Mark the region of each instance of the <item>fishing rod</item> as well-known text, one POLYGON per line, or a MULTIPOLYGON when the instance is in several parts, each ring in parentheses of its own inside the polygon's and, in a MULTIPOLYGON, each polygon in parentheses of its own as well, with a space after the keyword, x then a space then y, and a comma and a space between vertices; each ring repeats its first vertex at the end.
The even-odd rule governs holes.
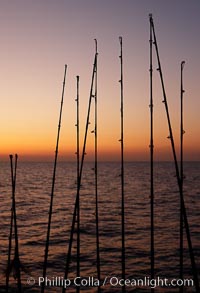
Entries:
MULTIPOLYGON (((95 205, 96 225, 96 253, 97 271, 97 275, 99 282, 99 284, 101 284, 101 280, 100 261, 100 257, 99 238, 99 220, 98 201, 98 151, 97 130, 98 132, 97 125, 98 121, 97 101, 97 59, 96 61, 96 65, 95 84, 95 93, 94 97, 95 103, 95 127, 94 131, 95 137, 95 147, 94 145, 95 151, 95 205)), ((98 56, 97 47, 97 41, 95 38, 96 56, 98 56)), ((98 288, 98 292, 102 291, 101 290, 100 286, 98 288)))
POLYGON ((150 23, 152 29, 153 37, 153 42, 155 46, 156 56, 157 56, 158 68, 157 70, 159 71, 162 89, 163 95, 163 104, 164 102, 166 112, 168 125, 169 129, 169 134, 168 138, 170 139, 174 161, 176 174, 177 181, 179 189, 181 205, 183 214, 184 224, 186 232, 189 250, 193 274, 195 287, 196 288, 196 292, 200 292, 198 277, 197 269, 195 261, 194 255, 191 238, 190 235, 190 230, 188 221, 187 216, 184 199, 181 190, 181 181, 179 171, 178 163, 176 153, 174 140, 173 135, 168 106, 166 93, 165 89, 163 76, 161 66, 158 48, 155 32, 153 19, 151 14, 149 17, 150 23))
MULTIPOLYGON (((86 122, 85 133, 83 147, 80 165, 79 182, 79 192, 80 192, 82 176, 83 166, 86 153, 86 146, 88 130, 90 122, 89 120, 90 118, 90 112, 92 100, 93 96, 94 98, 93 91, 94 83, 96 71, 97 59, 97 53, 95 53, 95 56, 93 66, 92 78, 90 91, 89 100, 87 117, 86 122)), ((69 243, 67 257, 66 256, 66 261, 65 270, 64 279, 67 279, 68 274, 69 270, 69 266, 71 259, 71 253, 73 240, 75 225, 77 215, 77 211, 78 199, 76 194, 75 204, 74 205, 74 210, 72 219, 72 223, 71 227, 69 243)), ((62 292, 63 293, 65 293, 66 288, 63 287, 62 292)))
MULTIPOLYGON (((180 99, 181 110, 180 125, 180 190, 183 198, 183 182, 184 178, 183 171, 183 136, 185 132, 183 128, 183 96, 184 92, 183 85, 183 70, 185 62, 186 61, 182 61, 181 64, 181 85, 180 94, 181 92, 180 99)), ((181 201, 180 202, 180 279, 183 279, 183 211, 181 201)), ((180 292, 183 292, 183 286, 180 287, 180 292)))
MULTIPOLYGON (((150 76, 150 106, 149 104, 150 112, 150 183, 150 209, 151 217, 150 221, 151 225, 151 235, 150 233, 151 241, 151 279, 154 279, 155 275, 154 268, 155 264, 154 237, 154 146, 153 137, 154 131, 153 133, 154 128, 153 105, 153 70, 152 61, 153 57, 152 50, 152 42, 153 44, 152 37, 152 29, 150 25, 150 70, 149 68, 150 76)), ((154 288, 151 288, 151 292, 154 292, 154 288)))
MULTIPOLYGON (((77 106, 77 121, 76 125, 77 129, 77 149, 76 153, 77 157, 77 277, 80 277, 80 181, 79 177, 80 161, 80 151, 79 144, 80 146, 79 140, 80 142, 79 127, 79 76, 77 76, 77 96, 76 100, 77 106)), ((80 292, 80 288, 78 285, 76 288, 77 293, 80 292)))
POLYGON ((6 293, 8 293, 9 284, 10 270, 10 260, 11 256, 12 244, 13 223, 13 206, 11 209, 11 216, 10 231, 9 238, 8 253, 8 261, 6 273, 6 293))
MULTIPOLYGON (((119 37, 120 47, 120 57, 119 55, 120 61, 120 70, 121 76, 119 82, 120 82, 121 92, 121 137, 119 141, 120 141, 121 145, 121 225, 122 243, 122 253, 121 257, 122 265, 122 279, 125 279, 125 227, 124 198, 124 132, 124 117, 123 98, 123 60, 122 41, 122 37, 119 37)), ((122 286, 122 292, 125 292, 126 290, 125 286, 122 286)))
MULTIPOLYGON (((50 200, 49 215, 48 220, 48 224, 46 240, 45 251, 44 259, 43 272, 43 277, 45 280, 46 274, 47 264, 49 247, 49 243, 51 226, 51 222, 53 206, 54 191, 56 175, 56 171, 58 154, 59 141, 61 124, 62 116, 63 103, 64 99, 65 83, 67 67, 67 65, 65 65, 64 73, 64 77, 63 84, 61 102, 60 111, 58 127, 57 138, 55 154, 54 167, 53 171, 52 184, 50 200)), ((41 288, 41 293, 43 293, 45 290, 45 282, 43 282, 41 288)))
MULTIPOLYGON (((6 293, 8 293, 9 288, 9 284, 10 270, 11 263, 10 262, 12 246, 12 241, 13 225, 13 199, 12 201, 11 212, 11 216, 10 220, 11 218, 10 227, 9 239, 8 252, 8 261, 6 273, 6 293)), ((16 174, 15 172, 14 178, 16 178, 16 174)), ((13 186, 13 181, 12 184, 13 186)))
MULTIPOLYGON (((18 156, 16 153, 15 156, 14 169, 13 166, 13 155, 10 155, 10 162, 11 172, 12 192, 12 209, 11 216, 13 216, 13 220, 11 218, 11 226, 14 220, 15 245, 14 259, 11 265, 10 261, 10 257, 9 256, 8 269, 8 274, 9 276, 9 272, 12 268, 12 265, 16 271, 16 275, 15 276, 17 280, 18 288, 18 292, 20 293, 22 292, 21 279, 20 265, 19 252, 18 232, 17 222, 16 205, 15 197, 16 181, 16 174, 17 168, 18 156)), ((12 235, 10 235, 9 244, 9 255, 11 252, 11 247, 12 235)), ((9 278, 8 276, 8 281, 6 278, 6 292, 8 292, 9 278)))

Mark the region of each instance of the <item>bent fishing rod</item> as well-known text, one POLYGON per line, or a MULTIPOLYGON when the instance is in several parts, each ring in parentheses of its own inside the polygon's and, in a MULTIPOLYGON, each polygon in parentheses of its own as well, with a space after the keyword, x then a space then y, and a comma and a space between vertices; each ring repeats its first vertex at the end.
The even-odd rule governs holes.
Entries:
MULTIPOLYGON (((123 89, 123 54, 122 41, 122 37, 119 37, 120 47, 120 57, 119 55, 120 61, 120 81, 119 79, 120 85, 120 90, 121 98, 120 96, 121 107, 121 111, 120 109, 121 115, 121 137, 119 141, 120 141, 121 145, 121 227, 122 245, 121 250, 122 248, 121 255, 122 275, 122 279, 126 280, 125 279, 125 222, 124 193, 124 109, 123 102, 124 98, 123 89)), ((122 286, 122 292, 125 292, 126 290, 125 286, 122 286)))
MULTIPOLYGON (((154 270, 155 263, 154 238, 154 140, 153 142, 154 135, 154 131, 153 102, 153 68, 152 63, 153 59, 152 44, 153 43, 152 36, 152 29, 150 25, 150 41, 149 39, 150 47, 150 70, 149 68, 150 76, 150 103, 149 107, 150 111, 150 158, 150 221, 151 231, 150 236, 151 242, 150 246, 151 254, 151 279, 154 279, 155 275, 154 270)), ((151 288, 151 292, 153 293, 155 288, 151 288)))
MULTIPOLYGON (((77 158, 77 277, 80 277, 80 181, 79 177, 80 161, 80 146, 79 148, 80 143, 79 124, 79 76, 77 76, 77 97, 75 101, 76 101, 77 105, 77 120, 76 124, 77 130, 77 148, 76 152, 77 158)), ((76 292, 79 293, 80 291, 80 289, 78 285, 76 288, 76 292)))
POLYGON ((168 105, 164 82, 161 65, 158 48, 153 19, 151 14, 149 16, 150 24, 152 29, 153 37, 153 42, 155 46, 156 55, 157 57, 158 67, 158 71, 160 76, 161 84, 163 95, 163 104, 164 102, 166 112, 169 131, 169 135, 168 138, 170 139, 174 161, 176 174, 177 181, 179 189, 181 205, 182 207, 183 216, 185 227, 190 256, 195 287, 196 288, 196 292, 200 292, 198 277, 197 269, 195 261, 194 255, 191 238, 190 235, 190 230, 188 221, 187 216, 184 199, 181 190, 181 182, 178 163, 177 158, 172 128, 170 118, 168 105))
MULTIPOLYGON (((98 201, 98 143, 97 139, 98 131, 97 125, 98 121, 98 116, 97 118, 98 113, 97 104, 97 58, 96 60, 96 65, 95 84, 95 92, 94 96, 95 106, 95 127, 94 131, 95 139, 94 138, 95 143, 94 147, 95 151, 95 206, 96 226, 96 254, 97 276, 99 281, 101 280, 100 263, 100 256, 99 237, 99 220, 98 201)), ((97 41, 95 38, 96 56, 98 56, 97 47, 97 41)), ((98 292, 102 291, 101 290, 100 286, 98 286, 98 292)), ((99 282, 100 284, 102 283, 100 282, 99 282)))
MULTIPOLYGON (((183 85, 183 70, 185 63, 185 61, 182 61, 181 64, 181 79, 180 98, 180 113, 181 111, 180 118, 180 191, 182 196, 180 197, 183 197, 183 182, 184 178, 183 171, 183 137, 185 132, 183 128, 183 96, 184 92, 183 85)), ((180 279, 183 279, 183 210, 181 200, 180 201, 180 279)), ((183 286, 180 287, 180 292, 183 292, 183 286)))
MULTIPOLYGON (((61 103, 60 110, 58 128, 57 137, 55 154, 54 165, 52 181, 51 193, 50 198, 50 204, 49 211, 48 224, 46 240, 45 251, 44 259, 43 272, 43 277, 45 280, 46 275, 47 263, 48 259, 49 243, 50 237, 51 223, 53 207, 54 191, 56 175, 56 171, 58 154, 59 143, 60 133, 61 123, 62 117, 62 113, 64 97, 65 87, 66 73, 67 69, 67 65, 65 65, 64 74, 63 86, 62 91, 61 103)), ((45 282, 43 282, 41 288, 41 293, 44 293, 45 289, 45 282)))
POLYGON ((13 155, 10 155, 10 162, 11 172, 12 192, 12 207, 11 216, 13 219, 13 221, 11 217, 11 221, 10 233, 12 233, 12 228, 13 222, 14 220, 14 224, 15 244, 15 248, 13 264, 10 263, 11 248, 12 234, 10 234, 9 241, 9 246, 8 265, 8 274, 6 277, 6 292, 8 292, 9 280, 9 274, 11 269, 12 271, 12 264, 16 270, 16 277, 17 281, 18 291, 20 293, 22 292, 21 279, 20 262, 19 255, 19 251, 18 232, 17 222, 16 205, 15 197, 16 181, 16 176, 17 168, 18 156, 16 153, 15 156, 14 169, 13 166, 13 155))
MULTIPOLYGON (((90 91, 89 100, 87 117, 86 122, 85 133, 83 147, 80 165, 79 178, 79 185, 78 183, 79 188, 79 192, 80 192, 82 176, 84 161, 86 153, 86 147, 88 131, 89 126, 90 122, 89 120, 90 118, 90 114, 92 99, 94 96, 93 92, 95 76, 96 72, 97 58, 97 53, 95 53, 95 56, 93 66, 92 78, 90 91)), ((64 279, 67 279, 68 274, 69 270, 69 267, 71 259, 71 254, 73 239, 75 227, 75 224, 77 216, 77 208, 78 202, 77 193, 76 195, 74 207, 74 210, 72 219, 72 223, 71 227, 69 243, 67 257, 66 256, 66 261, 65 270, 64 279)), ((65 293, 66 288, 63 287, 62 292, 63 293, 65 293)))

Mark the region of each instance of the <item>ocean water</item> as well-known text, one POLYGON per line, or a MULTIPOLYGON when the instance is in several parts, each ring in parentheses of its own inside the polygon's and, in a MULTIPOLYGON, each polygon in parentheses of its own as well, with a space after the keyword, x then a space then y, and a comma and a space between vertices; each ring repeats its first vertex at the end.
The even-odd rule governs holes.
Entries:
MULTIPOLYGON (((25 292, 40 292, 38 281, 42 274, 50 197, 53 171, 53 163, 20 162, 19 158, 17 173, 16 188, 16 204, 18 231, 20 260, 23 265, 22 278, 22 284, 25 292), (35 280, 35 284, 26 284, 29 277, 35 280)), ((126 279, 146 278, 150 277, 150 170, 149 163, 143 162, 127 162, 125 166, 125 219, 126 279)), ((180 201, 173 162, 156 162, 155 168, 155 277, 174 279, 179 277, 179 219, 180 201)), ((121 192, 120 163, 106 163, 100 162, 98 169, 99 219, 100 247, 101 274, 102 280, 112 278, 116 280, 121 278, 121 192)), ((47 276, 50 280, 63 279, 64 272, 76 192, 76 163, 58 162, 57 169, 48 262, 47 276)), ((80 196, 81 220, 81 249, 80 264, 81 276, 87 279, 92 277, 97 278, 96 265, 95 209, 94 163, 85 163, 83 171, 82 184, 80 196)), ((196 263, 200 272, 200 162, 184 162, 184 169, 185 178, 184 185, 184 195, 196 263)), ((7 266, 8 248, 8 239, 10 228, 11 204, 11 178, 9 161, 0 165, 0 292, 5 292, 5 271, 7 266)), ((184 278, 192 278, 191 264, 189 255, 186 235, 184 229, 184 278)), ((72 256, 68 278, 72 281, 76 276, 76 235, 75 233, 72 251, 72 256)), ((102 287, 102 292, 121 292, 121 286, 113 286, 108 283, 102 287)), ((126 286, 127 292, 151 292, 149 287, 134 287, 126 286)), ((179 292, 177 288, 156 287, 155 292, 179 292)), ((97 288, 93 286, 80 287, 82 292, 97 292, 97 288)), ((10 278, 10 288, 17 293, 16 281, 11 273, 10 278)), ((46 288, 45 292, 61 292, 62 288, 58 286, 46 288)), ((195 292, 194 287, 185 287, 185 292, 195 292)), ((76 288, 69 286, 65 292, 76 292, 76 288)))

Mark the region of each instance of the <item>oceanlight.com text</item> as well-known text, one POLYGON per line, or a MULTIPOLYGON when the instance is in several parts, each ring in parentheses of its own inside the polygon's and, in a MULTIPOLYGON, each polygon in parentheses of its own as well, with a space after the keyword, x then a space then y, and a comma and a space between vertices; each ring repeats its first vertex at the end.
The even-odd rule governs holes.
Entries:
MULTIPOLYGON (((40 286, 44 285, 46 287, 65 287, 63 288, 72 287, 97 287, 102 286, 121 287, 125 286, 126 287, 134 287, 132 288, 141 287, 151 288, 162 287, 193 287, 195 282, 191 279, 161 278, 159 277, 152 279, 150 277, 138 278, 132 278, 122 279, 116 276, 108 276, 104 277, 101 281, 96 278, 92 276, 86 277, 76 277, 73 279, 65 279, 62 277, 51 277, 38 277, 38 285, 40 286)), ((34 285, 37 281, 31 277, 26 280, 29 285, 34 285), (30 281, 31 278, 31 283, 30 281)))
POLYGON ((191 287, 195 284, 194 283, 192 279, 175 279, 162 278, 158 277, 154 279, 150 279, 149 277, 144 277, 144 279, 138 278, 126 279, 122 279, 115 277, 111 277, 109 280, 109 284, 113 287, 118 286, 118 285, 122 287, 122 286, 131 287, 147 287, 151 288, 162 287, 180 287, 182 286, 187 287, 191 287))

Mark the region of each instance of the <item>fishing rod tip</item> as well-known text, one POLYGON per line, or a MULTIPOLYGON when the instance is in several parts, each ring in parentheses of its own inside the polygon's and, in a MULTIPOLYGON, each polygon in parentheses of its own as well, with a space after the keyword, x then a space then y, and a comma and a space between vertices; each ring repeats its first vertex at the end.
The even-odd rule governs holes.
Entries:
POLYGON ((182 69, 185 64, 185 61, 182 61, 181 64, 182 69))
POLYGON ((97 51, 97 39, 96 38, 94 39, 95 43, 96 54, 98 54, 97 51))

